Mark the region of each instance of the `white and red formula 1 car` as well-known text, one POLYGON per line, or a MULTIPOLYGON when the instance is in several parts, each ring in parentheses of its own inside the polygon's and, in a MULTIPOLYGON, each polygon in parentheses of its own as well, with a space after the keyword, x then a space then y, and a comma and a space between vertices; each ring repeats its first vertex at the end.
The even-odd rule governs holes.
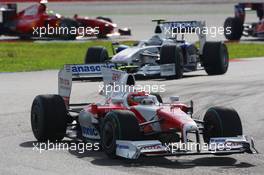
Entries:
POLYGON ((255 148, 253 139, 243 135, 242 130, 242 125, 238 113, 233 109, 221 107, 212 107, 206 113, 203 120, 198 120, 193 117, 193 105, 187 105, 179 102, 177 97, 171 97, 171 103, 164 103, 158 94, 151 94, 131 88, 135 85, 135 80, 133 76, 122 71, 102 67, 104 87, 101 94, 105 95, 106 99, 103 103, 71 104, 69 103, 72 86, 72 81, 85 79, 86 74, 83 72, 77 73, 72 71, 74 65, 66 65, 59 73, 59 95, 40 95, 36 96, 33 102, 31 112, 31 124, 34 135, 38 141, 58 141, 68 136, 69 130, 74 130, 76 133, 76 137, 86 142, 96 142, 100 143, 101 147, 109 157, 122 157, 130 159, 137 159, 141 156, 169 156, 196 155, 205 154, 226 155, 240 153, 257 153, 255 148), (114 85, 125 86, 125 91, 119 92, 112 89, 109 94, 105 92, 114 85), (196 143, 195 150, 191 150, 188 144, 196 143), (207 145, 207 149, 202 148, 200 145, 207 145))

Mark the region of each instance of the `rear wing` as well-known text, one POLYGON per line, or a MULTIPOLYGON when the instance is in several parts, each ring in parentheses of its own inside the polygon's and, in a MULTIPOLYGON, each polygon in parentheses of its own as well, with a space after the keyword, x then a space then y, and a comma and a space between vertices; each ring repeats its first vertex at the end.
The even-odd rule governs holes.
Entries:
POLYGON ((60 70, 58 74, 58 94, 63 97, 64 100, 67 107, 69 107, 70 98, 71 94, 72 86, 73 81, 78 81, 87 80, 91 78, 103 77, 102 76, 102 68, 104 67, 111 68, 109 69, 115 68, 115 64, 110 63, 110 64, 105 63, 103 64, 80 64, 68 65, 64 65, 63 69, 60 70))
MULTIPOLYGON (((68 65, 64 65, 64 68, 59 71, 58 76, 58 93, 64 100, 64 101, 67 108, 68 110, 70 105, 71 106, 70 102, 70 98, 72 89, 72 85, 74 81, 83 81, 95 76, 104 78, 103 79, 103 87, 104 93, 100 93, 107 98, 110 93, 111 95, 111 90, 104 88, 109 88, 113 90, 115 90, 109 86, 114 86, 119 85, 123 86, 125 84, 129 85, 133 85, 135 84, 135 80, 133 76, 123 71, 117 70, 113 68, 115 68, 115 64, 111 63, 108 64, 90 64, 68 65), (107 93, 104 92, 109 92, 107 93)), ((74 106, 78 106, 78 104, 71 104, 74 106)))
POLYGON ((15 11, 16 13, 17 9, 17 4, 9 4, 11 3, 1 4, 0 2, 0 11, 15 11))
POLYGON ((240 18, 243 21, 245 21, 245 12, 248 11, 256 11, 256 13, 258 17, 260 20, 264 18, 264 3, 257 2, 255 3, 239 3, 234 6, 235 16, 236 17, 240 18))
POLYGON ((83 80, 88 79, 94 77, 102 77, 102 67, 110 68, 111 69, 116 68, 116 65, 113 63, 97 63, 93 64, 83 64, 65 65, 65 66, 68 70, 69 68, 72 73, 73 80, 83 80))
POLYGON ((205 30, 206 25, 205 21, 159 21, 159 23, 157 25, 160 27, 161 31, 165 38, 174 38, 178 35, 176 34, 195 34, 198 36, 200 47, 200 53, 202 53, 203 48, 206 41, 206 32, 202 32, 205 30))
POLYGON ((17 12, 17 4, 0 4, 0 11, 2 14, 2 23, 4 24, 9 21, 9 19, 15 16, 16 16, 17 12))
POLYGON ((255 2, 256 3, 239 3, 236 5, 235 6, 235 7, 243 9, 247 11, 250 10, 254 10, 263 9, 264 7, 264 3, 260 3, 259 1, 259 3, 255 2))
POLYGON ((175 34, 176 33, 186 33, 195 32, 196 27, 197 28, 200 28, 205 27, 205 22, 203 21, 175 21, 169 22, 171 21, 164 21, 166 22, 162 22, 164 28, 172 28, 175 34))

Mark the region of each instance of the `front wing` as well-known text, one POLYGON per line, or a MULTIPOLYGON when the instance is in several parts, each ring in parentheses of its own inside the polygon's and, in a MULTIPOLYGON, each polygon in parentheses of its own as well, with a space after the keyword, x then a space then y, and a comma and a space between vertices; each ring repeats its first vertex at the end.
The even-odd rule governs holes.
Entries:
POLYGON ((253 154, 259 152, 255 148, 254 142, 252 138, 249 139, 245 136, 238 136, 240 137, 211 138, 210 142, 208 145, 209 149, 205 150, 200 150, 192 151, 187 149, 187 147, 184 148, 174 147, 176 143, 173 143, 165 145, 160 142, 161 141, 155 140, 138 141, 118 140, 116 142, 116 155, 122 157, 129 159, 138 159, 141 155, 148 156, 173 156, 196 155, 204 155, 209 154, 220 155, 237 154, 248 153, 253 154), (218 148, 221 144, 222 146, 218 148))

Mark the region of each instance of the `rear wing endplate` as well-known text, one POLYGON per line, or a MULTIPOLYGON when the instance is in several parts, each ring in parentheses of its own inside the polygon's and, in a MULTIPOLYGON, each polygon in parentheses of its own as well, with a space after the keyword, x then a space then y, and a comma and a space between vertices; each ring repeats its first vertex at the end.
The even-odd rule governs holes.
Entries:
POLYGON ((116 67, 116 65, 112 63, 104 63, 100 64, 80 64, 68 65, 64 65, 63 69, 60 70, 58 74, 58 94, 63 97, 64 100, 67 107, 69 107, 69 104, 73 81, 78 81, 87 80, 91 78, 97 78, 102 77, 102 69, 103 67, 107 68, 112 69, 116 67))

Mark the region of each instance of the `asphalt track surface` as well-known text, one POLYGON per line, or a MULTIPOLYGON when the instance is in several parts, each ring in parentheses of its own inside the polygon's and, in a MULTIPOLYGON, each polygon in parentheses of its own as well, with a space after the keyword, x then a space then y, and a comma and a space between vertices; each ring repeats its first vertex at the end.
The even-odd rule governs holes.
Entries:
MULTIPOLYGON (((132 162, 120 159, 112 160, 106 157, 103 152, 89 151, 82 153, 73 150, 65 151, 44 151, 40 153, 34 148, 33 144, 36 143, 30 127, 30 109, 33 98, 38 94, 57 93, 57 71, 41 71, 39 72, 17 73, 4 73, 0 74, 1 85, 0 88, 0 104, 1 108, 0 113, 0 174, 105 174, 109 175, 134 174, 138 175, 181 174, 262 174, 264 169, 264 158, 263 154, 253 155, 245 154, 219 157, 211 156, 199 156, 177 157, 143 158, 138 161, 132 162)), ((264 85, 263 72, 264 58, 257 58, 255 59, 246 60, 231 63, 228 73, 222 76, 207 76, 205 72, 201 71, 185 74, 184 78, 180 80, 167 81, 160 79, 145 81, 138 81, 137 84, 165 85, 166 90, 162 95, 165 100, 170 96, 180 95, 182 101, 188 101, 192 99, 195 105, 195 116, 202 118, 207 108, 215 105, 228 106, 237 109, 241 117, 243 125, 244 133, 255 138, 258 150, 262 153, 264 152, 263 126, 264 122, 263 112, 264 100, 264 93, 263 89, 264 85)), ((101 98, 98 94, 98 89, 100 82, 90 82, 86 83, 76 83, 73 87, 73 102, 98 102, 101 98)))

